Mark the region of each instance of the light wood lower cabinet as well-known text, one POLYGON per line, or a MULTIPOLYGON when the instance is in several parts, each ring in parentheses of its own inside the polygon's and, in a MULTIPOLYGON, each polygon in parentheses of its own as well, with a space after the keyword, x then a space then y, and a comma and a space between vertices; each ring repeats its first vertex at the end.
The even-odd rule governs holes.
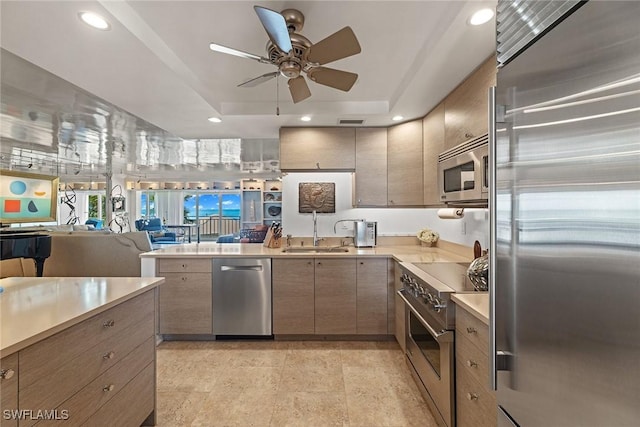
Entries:
POLYGON ((2 409, 2 426, 61 425, 68 426, 139 425, 146 421, 155 423, 155 326, 156 289, 146 292, 53 335, 1 360, 0 367, 4 372, 10 368, 16 372, 11 378, 2 378, 0 385, 0 401, 2 409), (5 410, 17 409, 21 412, 21 419, 5 419, 5 410), (131 387, 138 379, 144 379, 145 387, 131 387))
POLYGON ((459 306, 456 306, 456 407, 457 426, 462 427, 494 427, 497 423, 497 405, 495 393, 489 389, 488 364, 488 326, 459 306))
POLYGON ((0 359, 0 425, 4 427, 14 427, 18 425, 18 420, 10 416, 12 412, 18 410, 18 385, 19 377, 18 354, 16 353, 0 359), (8 417, 5 411, 10 411, 8 417))
POLYGON ((341 334, 357 334, 356 315, 356 259, 323 259, 315 259, 315 333, 320 335, 341 334))
POLYGON ((273 330, 274 335, 299 334, 315 334, 314 281, 314 258, 298 259, 283 259, 273 258, 272 262, 273 330))
POLYGON ((365 334, 380 335, 388 333, 388 320, 387 316, 388 308, 387 303, 388 281, 384 279, 388 277, 388 258, 358 258, 356 269, 357 276, 356 285, 357 300, 356 298, 357 323, 356 330, 358 334, 365 334))
POLYGON ((165 277, 165 283, 159 289, 159 334, 213 334, 212 265, 212 259, 159 259, 157 263, 158 269, 158 275, 165 277))
POLYGON ((309 258, 287 259, 273 258, 272 263, 273 307, 273 329, 275 335, 386 335, 392 333, 389 329, 389 306, 388 295, 391 288, 390 261, 385 258, 362 258, 309 258))

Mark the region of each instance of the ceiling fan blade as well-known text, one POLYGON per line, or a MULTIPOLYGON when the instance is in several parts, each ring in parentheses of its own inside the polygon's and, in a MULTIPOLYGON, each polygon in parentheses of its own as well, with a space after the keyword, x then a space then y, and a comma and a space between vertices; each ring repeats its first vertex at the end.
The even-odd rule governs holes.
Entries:
POLYGON ((275 72, 271 72, 244 82, 238 85, 238 87, 254 87, 271 79, 275 77, 276 77, 279 72, 277 71, 275 72))
POLYGON ((299 76, 288 80, 288 84, 291 95, 294 103, 297 103, 311 96, 311 93, 307 84, 303 76, 299 76))
POLYGON ((285 19, 280 13, 260 6, 253 6, 263 26, 268 34, 271 41, 283 52, 288 53, 291 51, 292 47, 290 38, 285 19))
POLYGON ((345 92, 350 90, 358 78, 358 74, 324 67, 316 67, 309 70, 307 73, 310 79, 316 83, 320 84, 345 91, 345 92))
POLYGON ((308 61, 322 65, 347 57, 357 54, 361 52, 361 48, 357 39, 352 29, 347 26, 333 34, 313 45, 309 48, 307 57, 308 61))
POLYGON ((214 43, 210 43, 209 48, 214 51, 228 54, 244 58, 251 59, 255 60, 262 63, 272 63, 268 59, 260 56, 235 49, 224 46, 214 43))

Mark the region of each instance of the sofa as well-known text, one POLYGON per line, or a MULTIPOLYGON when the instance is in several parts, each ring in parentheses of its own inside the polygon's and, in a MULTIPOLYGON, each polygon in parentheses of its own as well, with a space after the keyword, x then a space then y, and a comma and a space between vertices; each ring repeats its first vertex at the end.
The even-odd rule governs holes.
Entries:
POLYGON ((135 221, 135 226, 138 231, 143 231, 147 232, 152 243, 158 243, 177 242, 176 233, 170 232, 165 229, 162 224, 160 218, 151 218, 149 219, 139 219, 135 221))
MULTIPOLYGON (((141 262, 139 254, 153 250, 147 232, 114 233, 101 231, 50 231, 52 242, 51 255, 44 263, 44 277, 141 277, 141 262)), ((35 276, 35 266, 32 259, 10 259, 0 261, 0 277, 35 276)))

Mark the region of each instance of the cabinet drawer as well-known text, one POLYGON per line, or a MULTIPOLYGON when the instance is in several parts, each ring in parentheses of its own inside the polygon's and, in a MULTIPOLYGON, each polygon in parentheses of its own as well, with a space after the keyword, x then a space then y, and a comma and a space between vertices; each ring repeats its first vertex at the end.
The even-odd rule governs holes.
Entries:
POLYGON ((204 259, 186 258, 188 259, 158 259, 157 261, 158 273, 173 272, 199 272, 208 273, 212 272, 212 260, 208 258, 204 259))
POLYGON ((49 375, 97 344, 107 339, 118 336, 125 330, 131 326, 140 324, 145 319, 154 317, 155 303, 155 294, 153 290, 147 292, 60 332, 42 341, 28 347, 19 353, 21 373, 19 381, 19 386, 22 391, 40 379, 49 375))
MULTIPOLYGON (((148 365, 153 365, 155 346, 153 336, 149 338, 113 366, 92 381, 66 401, 59 405, 58 411, 67 410, 70 418, 63 423, 65 427, 80 426, 105 404, 113 398, 124 389, 126 385, 148 365)), ((38 427, 52 426, 61 424, 55 421, 44 421, 39 423, 38 427)))
POLYGON ((482 352, 464 336, 459 336, 456 342, 456 357, 473 377, 481 384, 488 388, 488 355, 482 352))
POLYGON ((0 380, 0 424, 4 427, 13 427, 18 425, 17 420, 9 419, 4 418, 5 410, 18 410, 18 379, 19 375, 18 362, 18 352, 11 355, 0 359, 0 369, 2 373, 0 380))
MULTIPOLYGON (((20 408, 29 409, 55 408, 101 374, 123 364, 119 361, 129 358, 129 354, 143 343, 154 336, 154 317, 149 315, 140 322, 97 344, 74 359, 67 361, 64 365, 53 368, 48 374, 43 376, 29 386, 20 390, 20 408)), ((62 409, 70 409, 64 403, 62 409)), ((149 353, 153 356, 153 347, 149 353)), ((76 419, 76 414, 71 418, 76 419)))
POLYGON ((488 354, 488 347, 489 337, 488 326, 464 310, 457 307, 456 312, 456 330, 457 336, 462 336, 467 338, 475 345, 486 355, 488 354))
POLYGON ((456 396, 457 406, 456 414, 458 427, 495 427, 497 423, 497 404, 494 394, 475 380, 469 372, 468 368, 458 359, 457 364, 456 396))
POLYGON ((155 395, 154 389, 155 387, 155 371, 153 363, 149 363, 135 378, 125 385, 123 389, 114 396, 82 425, 92 427, 133 426, 137 426, 141 425, 154 409, 155 395))

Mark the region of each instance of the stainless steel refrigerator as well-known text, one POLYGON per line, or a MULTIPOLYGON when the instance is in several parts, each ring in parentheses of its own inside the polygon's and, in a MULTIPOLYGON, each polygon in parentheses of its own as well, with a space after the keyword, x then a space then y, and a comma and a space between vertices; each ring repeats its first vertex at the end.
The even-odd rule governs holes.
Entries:
POLYGON ((532 41, 521 41, 521 52, 503 60, 504 65, 499 68, 493 108, 491 159, 491 263, 490 267, 492 379, 496 382, 499 426, 543 427, 619 427, 640 425, 640 1, 590 1, 570 4, 552 24, 533 32, 537 20, 514 8, 525 7, 527 2, 499 2, 498 8, 509 8, 523 23, 522 31, 531 30, 532 41))

